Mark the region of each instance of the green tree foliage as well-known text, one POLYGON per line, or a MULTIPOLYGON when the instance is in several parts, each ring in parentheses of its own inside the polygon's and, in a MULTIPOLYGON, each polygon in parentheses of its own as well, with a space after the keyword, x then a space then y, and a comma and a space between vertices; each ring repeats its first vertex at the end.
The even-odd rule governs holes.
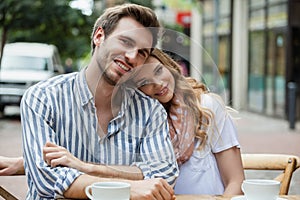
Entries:
POLYGON ((80 10, 72 9, 69 5, 70 0, 0 0, 0 13, 1 53, 5 43, 21 41, 32 42, 39 42, 53 44, 57 46, 63 58, 71 57, 75 60, 82 57, 87 53, 90 52, 90 36, 93 24, 96 16, 87 16, 82 14, 80 10))
POLYGON ((141 5, 148 7, 152 9, 154 8, 153 3, 152 5, 152 0, 129 0, 128 2, 141 5))

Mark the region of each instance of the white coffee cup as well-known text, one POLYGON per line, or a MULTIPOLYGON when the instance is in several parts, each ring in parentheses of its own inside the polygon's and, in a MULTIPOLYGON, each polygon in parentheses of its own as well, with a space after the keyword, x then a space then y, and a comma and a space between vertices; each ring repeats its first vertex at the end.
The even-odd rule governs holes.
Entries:
POLYGON ((90 185, 85 188, 85 192, 88 197, 93 200, 129 200, 130 198, 130 185, 129 183, 119 182, 98 182, 91 185, 90 185), (90 192, 91 189, 91 194, 90 192))
POLYGON ((280 182, 275 180, 255 179, 246 179, 248 180, 244 180, 242 184, 242 189, 247 200, 275 200, 278 198, 280 187, 280 182))

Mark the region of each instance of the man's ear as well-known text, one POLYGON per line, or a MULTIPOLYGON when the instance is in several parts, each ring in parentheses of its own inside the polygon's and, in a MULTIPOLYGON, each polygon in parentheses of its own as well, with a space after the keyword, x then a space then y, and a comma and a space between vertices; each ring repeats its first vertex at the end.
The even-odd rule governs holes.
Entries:
POLYGON ((105 37, 104 30, 103 31, 102 27, 99 27, 95 32, 94 36, 93 37, 93 41, 96 46, 98 46, 104 41, 105 37))

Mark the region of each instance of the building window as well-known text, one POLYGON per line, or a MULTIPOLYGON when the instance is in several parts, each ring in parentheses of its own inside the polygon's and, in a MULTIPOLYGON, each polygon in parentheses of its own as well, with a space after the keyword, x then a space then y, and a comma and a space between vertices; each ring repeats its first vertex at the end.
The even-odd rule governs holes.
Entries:
POLYGON ((202 72, 204 81, 212 91, 222 95, 225 94, 226 98, 227 103, 230 97, 229 93, 230 88, 229 79, 231 72, 230 64, 231 52, 231 9, 231 0, 202 0, 203 28, 203 41, 202 43, 205 50, 202 55, 203 61, 203 70, 202 72))
POLYGON ((286 68, 285 64, 286 58, 286 44, 287 14, 287 0, 249 0, 249 66, 248 89, 248 108, 252 111, 274 116, 284 117, 285 97, 285 86, 286 82, 285 80, 286 68))

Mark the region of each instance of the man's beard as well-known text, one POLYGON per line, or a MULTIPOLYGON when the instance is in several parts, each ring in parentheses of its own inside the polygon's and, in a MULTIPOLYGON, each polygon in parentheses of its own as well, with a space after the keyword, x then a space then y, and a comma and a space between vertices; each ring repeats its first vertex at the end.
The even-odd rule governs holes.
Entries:
POLYGON ((108 73, 109 67, 110 66, 103 67, 101 63, 101 61, 105 61, 103 62, 107 63, 105 62, 107 58, 105 58, 101 57, 101 59, 97 59, 97 63, 100 70, 101 76, 103 76, 104 80, 109 84, 113 86, 117 85, 116 84, 116 81, 111 78, 110 77, 108 73))
POLYGON ((102 75, 103 75, 103 77, 106 81, 107 83, 113 86, 117 85, 116 84, 116 81, 115 81, 109 77, 106 71, 107 70, 105 70, 102 75))

